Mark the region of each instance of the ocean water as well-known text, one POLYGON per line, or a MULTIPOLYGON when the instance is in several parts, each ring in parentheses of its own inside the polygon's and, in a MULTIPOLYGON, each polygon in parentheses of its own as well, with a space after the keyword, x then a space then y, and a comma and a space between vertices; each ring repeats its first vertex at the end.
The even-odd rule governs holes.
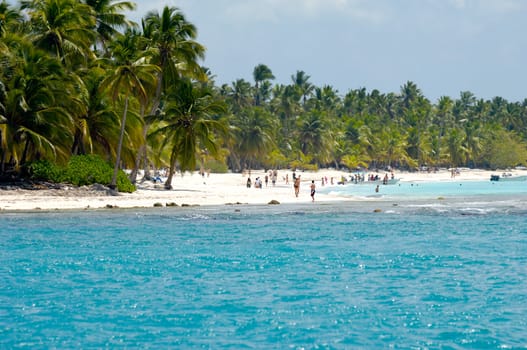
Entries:
POLYGON ((398 199, 421 199, 436 198, 440 196, 445 197, 460 198, 458 197, 490 196, 527 195, 527 181, 472 181, 454 180, 431 182, 402 182, 392 185, 379 185, 379 192, 375 192, 376 185, 367 183, 319 187, 318 191, 322 193, 329 193, 346 197, 369 198, 398 199))
POLYGON ((503 194, 439 199, 433 197, 402 201, 380 200, 269 206, 228 206, 205 208, 154 208, 146 210, 124 210, 27 213, 0 213, 0 349, 78 349, 82 348, 205 349, 527 349, 527 215, 525 194, 503 194))

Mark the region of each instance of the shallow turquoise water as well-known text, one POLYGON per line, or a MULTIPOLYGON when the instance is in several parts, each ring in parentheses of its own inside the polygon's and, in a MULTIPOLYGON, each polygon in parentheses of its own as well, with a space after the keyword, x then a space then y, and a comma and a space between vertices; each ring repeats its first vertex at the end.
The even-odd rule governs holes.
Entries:
MULTIPOLYGON (((500 205, 496 210, 493 202, 479 199, 469 205, 463 200, 449 202, 373 203, 368 202, 306 205, 302 206, 251 206, 208 208, 104 211, 24 214, 3 213, 0 217, 0 348, 62 348, 295 349, 356 349, 391 348, 500 349, 527 348, 527 212, 520 206, 500 205), (381 207, 383 213, 373 213, 371 209, 381 207)), ((515 203, 524 203, 526 198, 518 197, 515 203)))
POLYGON ((325 193, 330 193, 342 196, 357 197, 361 198, 406 199, 411 198, 415 199, 441 196, 456 197, 462 196, 469 197, 477 196, 508 195, 515 195, 522 194, 527 195, 527 181, 503 181, 499 182, 489 181, 466 181, 453 179, 452 180, 433 182, 402 182, 392 185, 379 185, 379 192, 375 192, 376 185, 367 183, 320 187, 318 192, 325 193))

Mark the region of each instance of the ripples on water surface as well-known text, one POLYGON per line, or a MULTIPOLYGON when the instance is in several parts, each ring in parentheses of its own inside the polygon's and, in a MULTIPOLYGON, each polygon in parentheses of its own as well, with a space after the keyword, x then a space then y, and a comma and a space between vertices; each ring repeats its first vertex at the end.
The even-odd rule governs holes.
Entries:
POLYGON ((222 209, 176 209, 133 211, 18 214, 3 214, 0 218, 0 348, 199 348, 318 349, 429 348, 510 349, 527 347, 527 220, 524 212, 462 215, 460 211, 449 212, 395 208, 392 213, 360 212, 360 205, 350 209, 343 205, 245 207, 222 209))
POLYGON ((487 197, 500 196, 508 196, 527 195, 527 181, 467 181, 452 179, 451 180, 432 182, 402 182, 392 185, 379 185, 379 192, 375 192, 375 185, 367 182, 360 184, 353 184, 345 185, 320 187, 318 191, 324 193, 331 193, 337 195, 346 197, 367 198, 390 199, 404 199, 435 198, 439 196, 446 197, 458 197, 463 196, 468 197, 483 196, 487 197))

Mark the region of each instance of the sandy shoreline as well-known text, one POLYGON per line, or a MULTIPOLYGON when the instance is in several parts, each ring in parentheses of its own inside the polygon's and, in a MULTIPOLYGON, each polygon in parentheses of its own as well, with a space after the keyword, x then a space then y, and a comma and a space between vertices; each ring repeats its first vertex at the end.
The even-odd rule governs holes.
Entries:
MULTIPOLYGON (((164 190, 162 184, 155 184, 150 181, 139 184, 137 191, 131 194, 110 195, 105 191, 98 191, 86 188, 69 188, 57 190, 26 190, 20 189, 0 190, 0 211, 15 211, 85 209, 116 208, 146 208, 171 205, 184 206, 202 206, 240 204, 255 204, 264 205, 274 200, 282 204, 300 204, 311 203, 309 184, 314 180, 318 189, 322 187, 322 177, 327 178, 329 183, 332 177, 335 184, 342 177, 350 174, 342 171, 325 169, 315 172, 297 172, 302 178, 299 197, 295 197, 292 182, 292 171, 283 170, 278 172, 278 180, 274 188, 270 180, 267 186, 263 182, 263 188, 246 187, 247 175, 237 174, 213 174, 203 177, 196 173, 175 177, 173 183, 174 190, 164 190), (289 185, 283 180, 287 173, 289 180, 289 185)), ((394 177, 399 178, 401 182, 489 180, 491 174, 501 174, 505 171, 492 171, 472 169, 460 169, 460 173, 455 178, 451 178, 451 172, 445 169, 434 172, 396 172, 394 177)), ((315 203, 342 201, 352 201, 357 199, 339 197, 318 192, 315 203)), ((257 177, 264 178, 265 172, 261 170, 250 173, 252 181, 257 177)), ((527 175, 527 170, 507 170, 506 172, 515 175, 527 175)), ((379 176, 384 176, 385 172, 378 172, 379 176)))

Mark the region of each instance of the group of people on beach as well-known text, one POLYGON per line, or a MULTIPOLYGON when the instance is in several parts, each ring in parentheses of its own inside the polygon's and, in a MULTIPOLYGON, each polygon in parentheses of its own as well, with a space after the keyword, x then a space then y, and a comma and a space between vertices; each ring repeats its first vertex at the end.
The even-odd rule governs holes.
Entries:
MULTIPOLYGON (((296 172, 293 172, 293 178, 294 182, 293 186, 295 195, 297 198, 299 195, 300 189, 301 175, 296 176, 296 172)), ((310 186, 310 195, 312 199, 313 203, 315 200, 316 187, 314 179, 312 180, 310 186)))
MULTIPOLYGON (((276 185, 278 174, 277 170, 269 170, 269 172, 265 175, 264 179, 265 183, 265 187, 267 187, 270 179, 273 187, 276 185)), ((261 189, 263 186, 262 178, 257 176, 254 182, 254 187, 257 188, 261 189)), ((249 176, 246 183, 247 188, 251 188, 252 184, 252 183, 249 170, 249 176)))
MULTIPOLYGON (((295 171, 292 174, 294 193, 296 197, 299 197, 301 179, 301 175, 297 175, 295 171)), ((247 178, 246 185, 247 189, 252 187, 262 189, 263 183, 261 177, 256 177, 253 184, 249 172, 249 177, 247 178)), ((272 183, 273 188, 276 185, 277 175, 278 177, 277 170, 269 170, 269 173, 265 175, 264 179, 266 188, 268 184, 270 178, 272 183)), ((315 198, 316 188, 315 182, 316 181, 312 180, 310 186, 310 195, 314 203, 315 198)), ((289 184, 289 178, 287 173, 284 178, 283 178, 286 184, 289 184)), ((327 183, 327 178, 325 180, 327 183)), ((322 181, 324 182, 324 178, 322 181)))

